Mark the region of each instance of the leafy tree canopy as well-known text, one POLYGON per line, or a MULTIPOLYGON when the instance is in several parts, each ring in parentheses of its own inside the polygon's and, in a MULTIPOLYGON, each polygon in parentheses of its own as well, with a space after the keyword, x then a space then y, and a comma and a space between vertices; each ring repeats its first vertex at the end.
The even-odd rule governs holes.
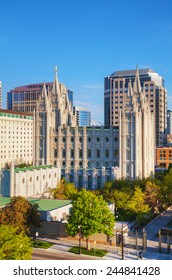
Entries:
POLYGON ((12 226, 6 225, 0 225, 0 259, 3 260, 29 260, 31 259, 32 251, 32 244, 30 238, 25 235, 26 234, 21 233, 17 234, 17 228, 13 228, 12 226))
POLYGON ((10 225, 16 228, 18 232, 23 232, 28 233, 31 225, 38 226, 40 225, 40 218, 39 220, 40 215, 38 211, 38 206, 37 204, 33 204, 33 205, 27 200, 23 197, 17 196, 19 197, 15 197, 11 198, 11 200, 9 204, 7 204, 5 208, 0 210, 0 224, 6 225, 10 225))
POLYGON ((133 197, 130 200, 127 207, 133 212, 136 214, 144 213, 148 213, 150 210, 149 206, 150 205, 146 204, 145 199, 145 193, 139 188, 141 187, 136 187, 134 193, 133 197))
POLYGON ((67 230, 68 234, 72 236, 76 236, 78 232, 80 226, 82 236, 88 239, 92 235, 96 233, 103 233, 111 235, 113 234, 114 220, 114 216, 108 207, 107 203, 104 201, 102 196, 97 196, 92 192, 83 189, 73 198, 73 207, 72 207, 67 226, 67 230))
POLYGON ((52 189, 50 189, 51 196, 56 199, 60 199, 64 200, 67 199, 71 199, 77 194, 77 190, 74 184, 75 183, 68 183, 64 178, 62 179, 61 179, 59 183, 58 183, 56 188, 52 189))

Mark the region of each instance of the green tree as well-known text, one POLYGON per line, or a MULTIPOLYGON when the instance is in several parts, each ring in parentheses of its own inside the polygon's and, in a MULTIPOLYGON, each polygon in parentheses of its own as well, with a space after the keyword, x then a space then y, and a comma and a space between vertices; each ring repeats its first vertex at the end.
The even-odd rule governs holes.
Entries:
POLYGON ((17 234, 17 228, 7 225, 0 225, 0 259, 3 260, 30 260, 32 255, 32 243, 29 237, 22 233, 17 234))
POLYGON ((148 216, 150 212, 150 208, 148 204, 146 204, 145 197, 145 193, 139 188, 141 187, 136 187, 134 193, 133 197, 129 200, 128 205, 127 204, 128 209, 136 215, 136 218, 140 225, 143 221, 143 220, 147 219, 148 216))
POLYGON ((93 193, 84 189, 82 189, 73 199, 73 204, 70 215, 68 220, 67 229, 68 234, 72 236, 76 236, 78 232, 80 226, 81 235, 86 238, 87 242, 87 249, 89 249, 89 240, 90 236, 96 233, 104 233, 109 235, 113 235, 114 220, 114 216, 108 207, 107 203, 104 201, 102 196, 97 196, 93 193))
POLYGON ((115 191, 114 189, 113 194, 115 205, 116 208, 125 209, 129 199, 130 199, 130 195, 122 191, 116 190, 115 191))
POLYGON ((5 208, 0 210, 0 224, 6 225, 10 225, 16 228, 17 228, 18 233, 22 232, 27 233, 29 233, 29 229, 31 225, 38 226, 40 225, 40 218, 39 220, 40 215, 38 211, 38 205, 36 204, 33 205, 27 200, 23 197, 17 196, 19 197, 13 197, 10 202, 11 203, 7 204, 5 208))
POLYGON ((71 199, 77 194, 77 190, 74 184, 75 183, 68 183, 64 178, 62 179, 61 179, 59 183, 58 183, 56 188, 50 189, 51 196, 56 199, 60 199, 64 200, 67 199, 71 199))
POLYGON ((100 190, 100 193, 103 197, 105 201, 110 202, 114 202, 114 198, 113 191, 114 193, 113 182, 111 181, 107 182, 103 185, 105 186, 100 190))

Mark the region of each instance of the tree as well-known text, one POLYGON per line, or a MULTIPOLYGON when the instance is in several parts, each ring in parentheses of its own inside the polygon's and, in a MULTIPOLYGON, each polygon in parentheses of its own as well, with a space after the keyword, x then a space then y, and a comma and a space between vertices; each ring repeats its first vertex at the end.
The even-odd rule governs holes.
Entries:
POLYGON ((19 197, 13 197, 10 202, 11 203, 7 204, 5 208, 0 210, 0 224, 6 225, 10 225, 16 228, 18 233, 22 232, 27 233, 29 233, 29 229, 31 225, 38 226, 40 225, 40 221, 39 219, 40 215, 38 211, 38 206, 37 204, 33 204, 33 205, 27 200, 23 197, 17 196, 19 197))
POLYGON ((53 198, 57 199, 61 199, 63 200, 67 199, 71 199, 77 194, 77 190, 74 184, 75 183, 68 183, 64 178, 62 179, 61 179, 59 183, 58 183, 56 188, 52 189, 50 189, 50 192, 53 198))
POLYGON ((3 260, 30 260, 32 255, 32 243, 29 237, 22 233, 17 234, 17 228, 7 225, 0 225, 0 259, 3 260))
POLYGON ((80 226, 81 235, 86 238, 87 242, 87 249, 89 249, 89 240, 90 236, 96 233, 104 233, 109 235, 113 235, 114 220, 114 216, 108 207, 107 203, 104 201, 102 196, 96 196, 93 192, 82 189, 73 199, 73 204, 70 215, 68 220, 67 229, 68 234, 72 236, 76 236, 78 232, 80 226))
POLYGON ((136 187, 134 193, 133 197, 130 199, 127 206, 129 210, 135 214, 136 214, 136 218, 138 221, 140 225, 144 219, 147 218, 148 215, 150 211, 149 205, 145 203, 145 193, 139 188, 141 187, 136 187))
POLYGON ((122 191, 116 190, 114 190, 113 194, 115 205, 116 208, 125 209, 129 199, 130 199, 130 195, 122 191))
POLYGON ((159 209, 158 208, 160 207, 162 198, 161 199, 160 187, 154 183, 148 181, 146 184, 145 191, 145 201, 148 205, 149 203, 150 208, 151 208, 153 213, 159 212, 159 209))

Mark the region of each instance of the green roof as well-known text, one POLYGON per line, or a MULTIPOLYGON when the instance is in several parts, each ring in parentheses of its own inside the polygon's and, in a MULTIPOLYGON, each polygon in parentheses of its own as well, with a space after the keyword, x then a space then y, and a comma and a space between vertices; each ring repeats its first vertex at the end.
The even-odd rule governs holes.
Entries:
MULTIPOLYGON (((50 211, 70 204, 73 202, 70 200, 65 200, 49 199, 43 199, 29 198, 28 201, 34 204, 35 203, 37 203, 39 207, 38 210, 43 211, 50 211)), ((3 207, 10 202, 11 198, 9 197, 0 197, 0 207, 3 207)))
POLYGON ((3 207, 10 202, 11 198, 9 197, 0 197, 0 208, 3 207))
POLYGON ((17 172, 24 171, 33 170, 37 169, 35 170, 44 169, 51 168, 54 166, 50 165, 47 165, 43 166, 31 166, 20 168, 15 168, 14 171, 17 172))
POLYGON ((71 200, 65 200, 49 199, 35 199, 29 198, 31 199, 27 199, 32 203, 37 203, 39 206, 38 210, 39 209, 41 211, 50 211, 55 209, 60 208, 67 205, 71 204, 71 200))

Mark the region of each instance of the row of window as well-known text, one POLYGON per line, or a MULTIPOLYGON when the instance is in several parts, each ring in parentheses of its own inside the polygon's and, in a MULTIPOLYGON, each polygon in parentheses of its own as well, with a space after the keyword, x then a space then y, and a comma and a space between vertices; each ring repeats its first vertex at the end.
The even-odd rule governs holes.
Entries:
MULTIPOLYGON (((98 168, 102 167, 100 166, 105 166, 107 168, 112 166, 112 164, 108 162, 103 163, 103 164, 98 161, 95 163, 93 163, 89 161, 88 163, 88 167, 92 167, 96 166, 98 168)), ((66 167, 66 163, 64 160, 62 163, 62 167, 64 168, 66 167)), ((74 161, 71 161, 70 164, 71 168, 74 167, 74 161)), ((79 167, 83 167, 83 163, 81 160, 79 163, 79 167)), ((117 166, 118 164, 119 163, 115 162, 114 161, 113 166, 117 166)), ((56 161, 55 160, 54 165, 56 165, 56 161)))
MULTIPOLYGON (((25 179, 24 177, 22 180, 23 185, 24 184, 26 180, 25 179)), ((34 177, 30 177, 29 181, 32 182, 33 178, 34 177)), ((37 182, 39 180, 39 176, 37 176, 36 179, 37 182)), ((43 174, 42 179, 45 180, 45 175, 44 176, 43 174)), ((51 174, 50 173, 48 177, 51 178, 51 174)), ((58 175, 55 173, 54 176, 55 177, 58 175)))
MULTIPOLYGON (((93 179, 91 175, 90 174, 87 178, 87 189, 90 190, 92 189, 93 179)), ((101 176, 97 175, 99 176, 96 176, 96 183, 95 181, 96 186, 98 189, 101 188, 102 184, 102 180, 101 176)), ((82 188, 83 186, 83 177, 82 175, 78 175, 78 187, 82 188)), ((74 176, 71 174, 69 179, 71 183, 72 182, 74 181, 74 176)), ((107 175, 105 178, 106 183, 107 182, 110 181, 110 176, 107 175)), ((62 177, 63 179, 63 174, 62 177)))
MULTIPOLYGON (((96 139, 97 142, 100 142, 101 140, 100 136, 99 138, 98 136, 96 139)), ((57 142, 58 140, 58 139, 56 136, 54 139, 55 144, 57 142)), ((105 137, 105 141, 108 142, 109 142, 109 137, 105 137)), ((118 141, 118 137, 114 137, 114 141, 117 142, 118 141)), ((66 142, 66 138, 64 136, 62 139, 63 142, 66 142)), ((88 137, 88 142, 91 142, 92 141, 91 137, 88 137)), ((70 140, 72 142, 74 142, 74 137, 71 137, 70 140)), ((79 137, 79 142, 82 142, 82 137, 79 137)))
MULTIPOLYGON (((107 158, 111 157, 110 156, 110 152, 107 148, 104 152, 104 156, 107 158)), ((92 157, 92 150, 88 149, 87 152, 87 157, 90 158, 92 157)), ((101 152, 98 148, 96 151, 96 157, 99 158, 101 157, 101 152)), ((78 153, 79 158, 82 158, 83 156, 83 150, 79 150, 78 153)), ((64 148, 62 151, 62 157, 65 158, 66 156, 66 151, 64 148)), ((72 150, 74 149, 70 150, 70 157, 73 158, 74 156, 74 150, 72 150)), ((115 159, 118 155, 118 150, 114 150, 113 153, 114 153, 114 157, 115 159)), ((59 155, 58 154, 57 150, 54 150, 54 156, 55 158, 59 155)))

